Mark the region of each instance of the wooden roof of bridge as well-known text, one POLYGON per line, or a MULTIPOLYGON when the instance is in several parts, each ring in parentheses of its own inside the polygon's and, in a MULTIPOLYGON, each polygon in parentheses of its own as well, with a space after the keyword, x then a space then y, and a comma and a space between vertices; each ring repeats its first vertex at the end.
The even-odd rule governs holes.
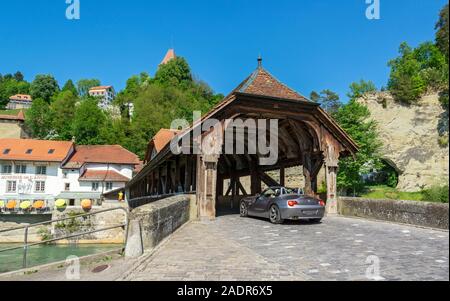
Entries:
MULTIPOLYGON (((201 126, 202 122, 208 119, 218 117, 220 113, 225 112, 227 108, 238 100, 247 99, 262 105, 263 101, 271 101, 288 108, 300 108, 308 112, 313 113, 315 118, 329 130, 337 140, 341 142, 350 154, 355 154, 358 150, 358 146, 352 139, 337 123, 333 118, 320 107, 320 105, 308 99, 296 91, 288 87, 272 75, 259 64, 258 68, 219 103, 214 107, 198 121, 193 124, 190 128, 178 134, 179 137, 186 135, 198 126, 201 126)), ((168 144, 159 152, 157 156, 144 167, 141 172, 130 181, 129 185, 140 179, 140 175, 150 169, 150 170, 159 165, 165 158, 171 154, 170 149, 170 143, 166 143, 168 144)), ((256 112, 261 107, 252 107, 256 112)), ((275 113, 276 108, 272 108, 275 113)))

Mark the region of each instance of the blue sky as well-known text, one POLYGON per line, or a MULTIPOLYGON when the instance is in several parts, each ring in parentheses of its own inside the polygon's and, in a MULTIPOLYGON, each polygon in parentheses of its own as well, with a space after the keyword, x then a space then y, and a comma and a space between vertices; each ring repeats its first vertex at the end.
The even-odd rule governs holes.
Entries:
POLYGON ((445 0, 381 0, 381 19, 370 21, 365 17, 366 4, 364 0, 184 0, 132 0, 124 1, 102 0, 81 0, 81 20, 70 21, 65 18, 66 0, 28 0, 24 1, 0 1, 0 73, 11 73, 21 69, 27 80, 32 80, 36 74, 52 73, 62 86, 67 79, 100 78, 103 84, 113 84, 117 90, 124 88, 126 79, 143 71, 153 74, 168 48, 174 46, 177 54, 186 57, 196 76, 210 84, 215 91, 226 94, 255 69, 258 53, 264 57, 263 65, 276 77, 306 96, 313 90, 331 89, 339 93, 344 100, 350 83, 362 78, 374 81, 379 88, 386 84, 389 71, 387 61, 396 56, 399 44, 404 40, 414 46, 421 42, 434 39, 434 26, 445 0))

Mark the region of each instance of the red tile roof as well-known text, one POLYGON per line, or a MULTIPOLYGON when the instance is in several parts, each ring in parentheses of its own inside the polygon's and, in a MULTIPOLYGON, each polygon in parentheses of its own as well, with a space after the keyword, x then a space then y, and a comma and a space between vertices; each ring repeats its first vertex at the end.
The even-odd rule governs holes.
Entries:
POLYGON ((160 129, 157 134, 153 137, 152 141, 153 141, 157 152, 161 151, 179 132, 181 131, 169 129, 160 129))
POLYGON ((8 99, 10 100, 23 101, 28 102, 32 102, 32 97, 30 95, 24 94, 17 94, 12 96, 8 99))
POLYGON ((48 141, 28 139, 0 139, 0 160, 9 160, 32 161, 57 162, 61 162, 68 157, 73 146, 73 142, 57 141, 48 141))
POLYGON ((110 89, 113 87, 111 86, 96 86, 98 87, 93 87, 88 90, 90 91, 101 90, 105 90, 110 89))
POLYGON ((282 83, 262 67, 258 67, 258 69, 254 72, 232 92, 235 92, 257 95, 272 97, 286 99, 304 101, 308 101, 305 97, 299 94, 299 93, 282 83))
POLYGON ((140 161, 139 160, 138 156, 119 145, 94 145, 92 146, 76 146, 74 153, 69 160, 64 166, 64 168, 79 168, 86 163, 122 164, 127 165, 138 165, 140 161))
POLYGON ((167 63, 171 60, 176 58, 176 55, 174 49, 169 49, 164 58, 160 64, 161 65, 163 65, 167 63))
POLYGON ((92 181, 111 182, 127 182, 131 179, 113 170, 91 170, 87 169, 79 179, 79 181, 92 181))
POLYGON ((150 161, 150 157, 153 150, 154 148, 158 154, 174 137, 180 133, 181 132, 177 130, 167 129, 160 129, 158 132, 152 139, 149 143, 145 157, 146 161, 150 161))

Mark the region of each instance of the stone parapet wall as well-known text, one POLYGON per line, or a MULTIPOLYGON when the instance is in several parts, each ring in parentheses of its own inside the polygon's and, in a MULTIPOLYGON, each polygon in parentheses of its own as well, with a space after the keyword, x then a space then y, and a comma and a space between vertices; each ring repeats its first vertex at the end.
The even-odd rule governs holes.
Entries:
POLYGON ((168 237, 197 214, 191 210, 191 202, 194 203, 196 197, 188 195, 178 195, 153 202, 134 209, 130 214, 130 226, 126 251, 127 256, 133 257, 141 255, 143 251, 152 249, 158 245, 161 241, 168 237))
POLYGON ((427 227, 443 229, 449 229, 449 204, 425 202, 388 200, 378 200, 346 197, 338 199, 338 210, 339 214, 346 216, 366 218, 413 225, 427 227))

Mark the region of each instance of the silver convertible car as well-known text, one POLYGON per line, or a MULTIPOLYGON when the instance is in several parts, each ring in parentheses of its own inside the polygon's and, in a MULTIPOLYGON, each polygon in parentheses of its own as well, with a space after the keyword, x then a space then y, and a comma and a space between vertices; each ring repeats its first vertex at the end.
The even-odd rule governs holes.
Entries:
POLYGON ((240 215, 243 217, 252 216, 254 217, 269 218, 271 223, 280 224, 285 220, 307 220, 315 222, 320 222, 325 214, 325 202, 319 199, 302 194, 304 193, 299 189, 297 190, 284 187, 271 187, 263 191, 260 195, 258 195, 243 199, 240 204, 240 215))

